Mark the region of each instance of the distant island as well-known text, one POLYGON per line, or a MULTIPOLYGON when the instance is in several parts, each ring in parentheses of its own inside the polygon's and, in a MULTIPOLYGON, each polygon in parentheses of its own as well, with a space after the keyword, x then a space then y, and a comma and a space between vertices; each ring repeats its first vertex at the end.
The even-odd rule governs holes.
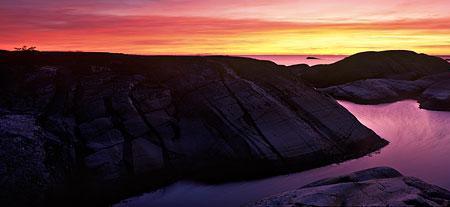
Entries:
POLYGON ((310 56, 309 56, 305 59, 321 59, 316 57, 310 56))

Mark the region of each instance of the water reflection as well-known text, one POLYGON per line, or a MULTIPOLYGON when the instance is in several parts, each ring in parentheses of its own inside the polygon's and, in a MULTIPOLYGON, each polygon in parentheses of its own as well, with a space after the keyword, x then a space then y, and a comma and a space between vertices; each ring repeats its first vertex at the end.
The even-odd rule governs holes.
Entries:
POLYGON ((390 144, 377 153, 358 159, 294 174, 273 177, 261 180, 210 186, 185 181, 179 182, 157 191, 125 201, 119 206, 195 206, 200 207, 205 206, 239 206, 245 203, 259 199, 266 196, 297 188, 305 184, 327 177, 340 175, 359 170, 377 166, 389 166, 395 168, 406 175, 418 177, 428 182, 450 189, 450 113, 421 110, 415 101, 409 100, 390 104, 374 105, 359 105, 347 102, 339 102, 351 112, 364 124, 373 130, 382 137, 390 141, 390 144))

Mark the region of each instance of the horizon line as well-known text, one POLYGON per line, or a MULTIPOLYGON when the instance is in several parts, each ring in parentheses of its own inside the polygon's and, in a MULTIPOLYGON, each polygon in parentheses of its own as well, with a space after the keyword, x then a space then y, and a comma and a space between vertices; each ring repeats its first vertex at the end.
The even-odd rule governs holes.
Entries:
MULTIPOLYGON (((122 54, 127 55, 150 56, 349 56, 360 53, 365 52, 370 52, 393 51, 410 51, 414 52, 418 54, 425 54, 433 56, 450 56, 450 54, 445 54, 423 53, 412 50, 402 49, 397 49, 391 50, 393 49, 383 50, 370 50, 362 51, 350 54, 310 54, 306 53, 290 54, 227 54, 205 53, 190 54, 188 53, 173 53, 169 54, 169 53, 165 54, 161 53, 160 54, 140 53, 129 53, 109 51, 93 51, 71 50, 39 50, 37 47, 36 52, 59 52, 90 53, 99 53, 122 54)), ((15 50, 3 49, 0 48, 0 52, 1 51, 15 52, 15 50)))

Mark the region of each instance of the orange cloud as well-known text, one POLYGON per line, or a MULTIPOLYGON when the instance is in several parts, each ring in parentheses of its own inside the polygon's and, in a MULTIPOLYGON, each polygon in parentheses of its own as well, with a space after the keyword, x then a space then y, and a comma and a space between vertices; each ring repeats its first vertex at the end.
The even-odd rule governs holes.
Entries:
POLYGON ((154 15, 142 16, 79 13, 72 10, 36 10, 27 14, 20 10, 0 9, 0 48, 10 49, 20 45, 34 45, 43 50, 68 50, 101 51, 147 54, 305 54, 348 54, 365 50, 407 49, 436 54, 446 54, 450 53, 448 46, 450 37, 450 18, 421 19, 411 20, 396 20, 373 22, 313 22, 309 23, 285 21, 270 21, 258 19, 234 19, 213 17, 169 16, 154 15))

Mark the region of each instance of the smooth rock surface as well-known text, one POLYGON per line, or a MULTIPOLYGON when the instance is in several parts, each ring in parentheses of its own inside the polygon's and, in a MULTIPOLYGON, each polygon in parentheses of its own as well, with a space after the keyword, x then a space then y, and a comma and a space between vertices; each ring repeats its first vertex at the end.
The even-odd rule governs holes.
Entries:
POLYGON ((313 66, 306 72, 301 75, 302 79, 317 87, 321 88, 348 83, 359 80, 370 79, 377 79, 381 78, 388 79, 413 80, 426 76, 450 71, 450 63, 441 58, 433 56, 429 56, 424 54, 418 54, 412 51, 392 50, 394 51, 368 52, 364 52, 353 55, 335 63, 327 65, 319 65, 313 66))
POLYGON ((437 82, 429 87, 423 92, 419 98, 420 107, 425 109, 440 110, 444 110, 449 111, 450 109, 450 77, 449 79, 437 82))
POLYGON ((443 59, 437 57, 420 54, 410 51, 383 51, 381 52, 364 52, 353 55, 335 63, 328 65, 322 65, 314 66, 302 73, 298 72, 294 75, 299 79, 306 80, 308 83, 318 87, 318 90, 328 94, 337 99, 350 101, 362 104, 377 104, 397 101, 405 99, 416 99, 420 101, 423 108, 433 110, 449 110, 448 98, 442 97, 449 93, 446 88, 450 79, 450 64, 443 59), (427 90, 432 84, 437 86, 427 90))
POLYGON ((137 56, 100 53, 66 53, 38 52, 34 53, 2 52, 0 59, 0 115, 1 163, 7 163, 7 167, 2 167, 2 186, 6 179, 8 183, 0 202, 22 206, 32 203, 70 201, 71 205, 105 205, 148 189, 160 186, 181 178, 203 179, 209 181, 221 181, 229 179, 243 179, 310 168, 361 156, 388 144, 371 130, 359 123, 357 119, 331 98, 316 91, 295 78, 283 67, 267 61, 259 61, 247 58, 215 57, 137 56), (27 180, 29 173, 37 173, 34 180, 27 180))
POLYGON ((448 98, 447 94, 450 94, 448 90, 450 77, 450 73, 439 73, 439 74, 427 76, 417 80, 412 81, 389 79, 371 79, 355 81, 350 83, 317 89, 332 96, 337 99, 350 101, 361 104, 376 104, 392 102, 407 99, 418 99, 422 104, 421 108, 432 110, 449 110, 448 98))
POLYGON ((422 92, 427 86, 431 85, 431 83, 419 80, 415 81, 397 80, 389 79, 369 79, 365 80, 361 80, 341 85, 318 89, 319 90, 328 94, 339 100, 348 100, 356 103, 367 104, 374 104, 387 102, 391 102, 408 98, 412 98, 416 96, 422 92))
POLYGON ((397 171, 391 168, 385 167, 378 167, 356 172, 345 176, 343 176, 321 180, 307 185, 295 190, 268 197, 256 202, 247 205, 245 206, 260 207, 315 206, 450 206, 450 192, 446 190, 436 186, 428 184, 416 178, 403 176, 397 171))

